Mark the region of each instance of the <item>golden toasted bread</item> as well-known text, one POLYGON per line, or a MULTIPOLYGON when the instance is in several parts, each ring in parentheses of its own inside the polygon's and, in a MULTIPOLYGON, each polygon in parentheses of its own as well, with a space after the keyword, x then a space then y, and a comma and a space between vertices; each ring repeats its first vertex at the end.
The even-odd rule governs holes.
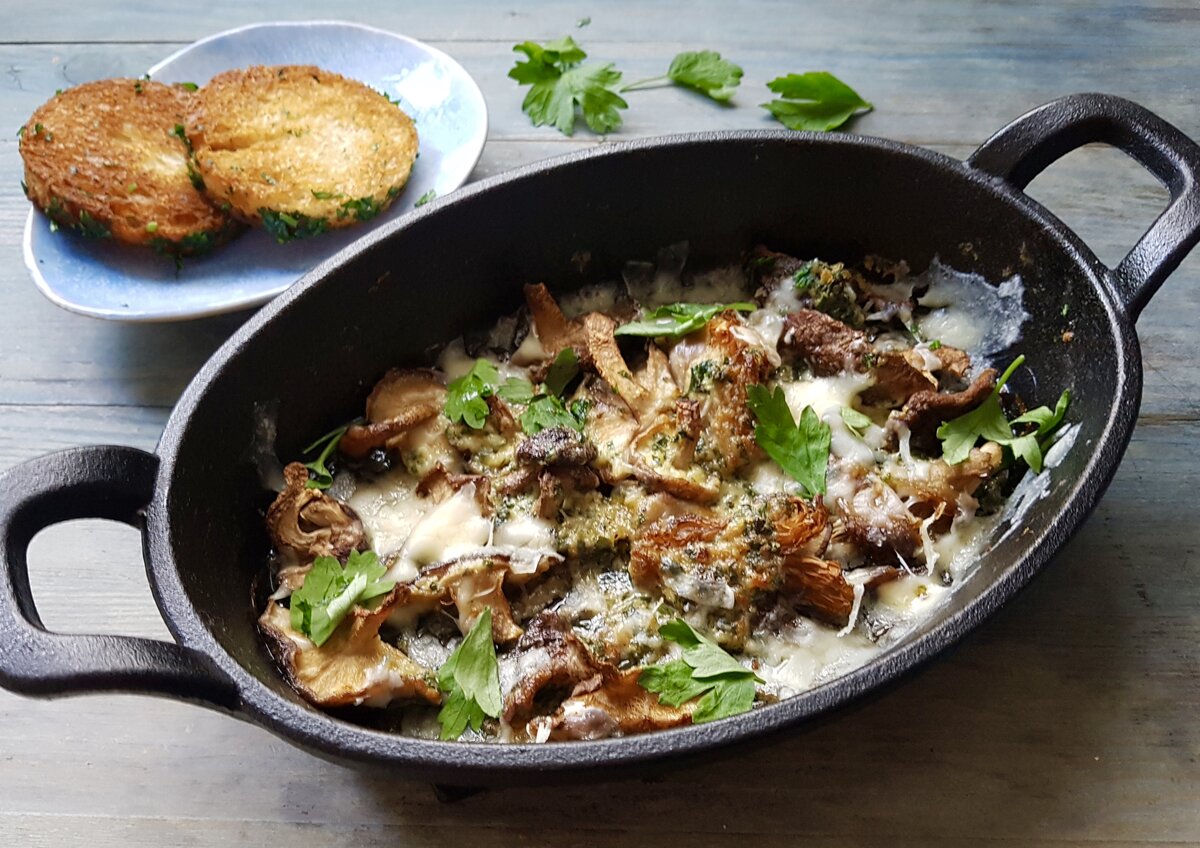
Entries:
POLYGON ((251 223, 262 223, 281 242, 370 219, 389 206, 406 183, 417 151, 417 134, 412 120, 385 96, 363 84, 313 66, 254 67, 221 73, 199 91, 196 108, 186 125, 197 165, 211 199, 230 203, 234 214, 251 223))
POLYGON ((180 255, 202 252, 227 238, 239 228, 230 216, 209 202, 198 189, 199 178, 191 168, 182 126, 195 94, 181 86, 170 86, 148 80, 114 79, 86 83, 60 93, 37 109, 21 132, 20 149, 25 165, 26 196, 57 223, 91 237, 112 239, 131 244, 145 244, 180 255))

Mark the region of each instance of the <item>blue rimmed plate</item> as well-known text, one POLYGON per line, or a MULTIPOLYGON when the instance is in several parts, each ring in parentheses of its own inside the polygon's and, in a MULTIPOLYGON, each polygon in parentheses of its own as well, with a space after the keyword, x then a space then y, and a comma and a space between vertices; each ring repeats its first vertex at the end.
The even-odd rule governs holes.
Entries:
POLYGON ((462 67, 443 52, 404 36, 353 23, 319 21, 252 25, 211 36, 178 51, 148 71, 158 81, 204 83, 221 71, 256 64, 313 64, 360 81, 393 97, 416 122, 420 152, 404 191, 388 211, 367 224, 327 233, 318 238, 279 245, 263 230, 253 230, 207 256, 187 260, 178 274, 171 260, 146 250, 82 239, 65 232, 51 232, 47 217, 32 209, 24 233, 24 257, 38 288, 55 304, 74 312, 117 321, 166 321, 196 318, 258 306, 281 292, 311 268, 368 231, 411 210, 418 199, 430 192, 440 198, 465 183, 479 158, 487 135, 487 108, 478 86, 462 67))

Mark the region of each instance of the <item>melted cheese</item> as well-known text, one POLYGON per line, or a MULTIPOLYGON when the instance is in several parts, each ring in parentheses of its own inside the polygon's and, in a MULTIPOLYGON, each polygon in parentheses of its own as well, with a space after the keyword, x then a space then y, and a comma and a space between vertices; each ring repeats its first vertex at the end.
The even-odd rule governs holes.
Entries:
MULTIPOLYGON (((970 578, 983 548, 1001 532, 1013 532, 1025 510, 1050 488, 1049 474, 1025 476, 1004 517, 978 518, 975 499, 960 494, 951 528, 935 536, 932 517, 919 522, 887 481, 890 468, 916 480, 928 475, 930 462, 912 456, 907 429, 901 428, 898 456, 884 452, 885 428, 873 423, 860 435, 846 425, 841 415, 872 382, 870 375, 847 373, 831 377, 802 377, 782 384, 788 406, 795 420, 810 406, 830 428, 831 446, 824 502, 838 523, 839 509, 852 502, 881 534, 893 520, 915 521, 919 526, 918 574, 904 562, 901 576, 868 593, 863 583, 881 568, 848 572, 855 597, 849 622, 840 630, 780 607, 777 630, 752 633, 739 660, 764 679, 763 691, 785 698, 863 665, 930 618, 962 581, 970 578)), ((562 526, 530 514, 528 505, 502 511, 509 518, 497 522, 483 514, 472 483, 437 506, 414 495, 416 477, 399 470, 354 489, 348 503, 362 518, 372 549, 393 559, 386 579, 411 582, 426 566, 468 554, 506 556, 515 585, 546 592, 555 610, 573 622, 576 634, 629 663, 650 663, 679 655, 678 647, 658 636, 660 625, 681 614, 702 631, 710 614, 736 607, 737 593, 721 574, 668 572, 662 580, 671 593, 688 600, 682 613, 634 587, 623 563, 567 561, 555 548, 562 543, 562 526), (547 560, 560 564, 545 584, 525 582, 546 568, 547 560)), ((931 310, 919 324, 924 336, 967 351, 978 364, 1016 341, 1026 318, 1019 277, 993 288, 980 278, 952 271, 936 262, 912 284, 926 291, 919 303, 931 310)), ((731 266, 683 280, 686 245, 666 250, 658 266, 640 265, 626 271, 627 288, 646 306, 676 302, 730 302, 748 299, 741 268, 731 266)), ((733 332, 744 342, 765 349, 778 365, 776 349, 787 314, 803 307, 792 285, 783 285, 767 293, 764 304, 733 332)), ((800 486, 771 459, 759 459, 722 484, 723 503, 800 491, 800 486)), ((415 622, 399 616, 392 623, 404 627, 401 648, 427 669, 440 667, 456 643, 415 631, 415 622)), ((619 285, 592 286, 560 299, 567 316, 615 309, 625 298, 619 285)), ((669 368, 679 387, 686 392, 693 365, 710 353, 702 332, 669 345, 669 368)), ((549 661, 544 648, 499 654, 502 691, 549 661)), ((522 366, 544 361, 548 355, 532 326, 508 363, 489 357, 503 377, 529 375, 522 366)), ((443 349, 438 363, 450 381, 466 374, 475 362, 458 339, 443 349)), ((628 480, 614 488, 608 500, 625 504, 641 523, 656 520, 637 504, 648 500, 638 484, 628 480)), ((431 711, 415 711, 403 720, 406 734, 437 737, 431 711)), ((858 566, 864 554, 836 534, 824 556, 858 566)), ((1046 467, 1056 467, 1078 433, 1068 426, 1047 455, 1046 467)), ((874 340, 880 350, 905 350, 912 344, 906 334, 893 331, 874 340)), ((925 342, 912 348, 929 371, 942 367, 936 351, 925 342)), ((387 689, 389 670, 383 666, 370 672, 368 681, 387 689)), ((897 295, 892 287, 879 287, 880 301, 897 295)), ((539 742, 551 731, 548 722, 536 726, 539 742)), ((511 738, 515 730, 502 723, 500 740, 511 738)), ((909 321, 910 311, 879 312, 909 321)), ((591 512, 583 518, 596 526, 601 519, 591 512)), ((706 510, 680 501, 685 512, 706 510)))
POLYGON ((463 487, 427 514, 412 530, 384 579, 407 582, 415 580, 423 566, 451 559, 487 544, 492 532, 492 522, 482 515, 476 496, 476 486, 472 483, 463 487))

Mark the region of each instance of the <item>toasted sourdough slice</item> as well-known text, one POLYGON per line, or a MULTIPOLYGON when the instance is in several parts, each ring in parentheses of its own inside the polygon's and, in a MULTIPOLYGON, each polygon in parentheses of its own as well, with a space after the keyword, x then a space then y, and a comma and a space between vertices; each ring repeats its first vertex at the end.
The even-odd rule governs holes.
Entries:
POLYGON ((401 191, 410 174, 417 150, 417 133, 412 120, 395 104, 366 85, 313 66, 258 66, 221 73, 201 89, 187 127, 198 167, 211 199, 231 204, 234 214, 250 223, 261 223, 281 242, 368 220, 386 208, 401 191))
POLYGON ((195 94, 181 86, 170 86, 148 80, 112 79, 86 83, 62 92, 36 110, 21 132, 20 150, 25 166, 25 188, 28 198, 61 226, 72 228, 86 236, 147 245, 179 255, 201 252, 228 238, 240 228, 232 218, 209 202, 194 183, 186 142, 180 131, 195 94))

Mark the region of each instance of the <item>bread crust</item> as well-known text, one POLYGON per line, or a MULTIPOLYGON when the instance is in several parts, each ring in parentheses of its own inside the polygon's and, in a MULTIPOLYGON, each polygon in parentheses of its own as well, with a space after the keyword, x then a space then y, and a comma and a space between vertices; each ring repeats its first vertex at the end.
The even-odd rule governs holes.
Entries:
POLYGON ((414 123, 396 104, 364 84, 313 66, 257 66, 220 73, 200 90, 186 127, 197 165, 211 199, 230 204, 233 214, 246 222, 264 226, 281 241, 314 235, 326 229, 342 227, 368 220, 387 208, 406 184, 417 153, 418 139, 414 123))
POLYGON ((21 132, 20 152, 24 161, 24 185, 27 197, 59 225, 93 238, 110 238, 123 243, 148 246, 177 255, 200 253, 230 238, 241 226, 198 191, 182 127, 196 97, 189 88, 146 80, 112 79, 85 83, 57 94, 33 113, 21 132))

